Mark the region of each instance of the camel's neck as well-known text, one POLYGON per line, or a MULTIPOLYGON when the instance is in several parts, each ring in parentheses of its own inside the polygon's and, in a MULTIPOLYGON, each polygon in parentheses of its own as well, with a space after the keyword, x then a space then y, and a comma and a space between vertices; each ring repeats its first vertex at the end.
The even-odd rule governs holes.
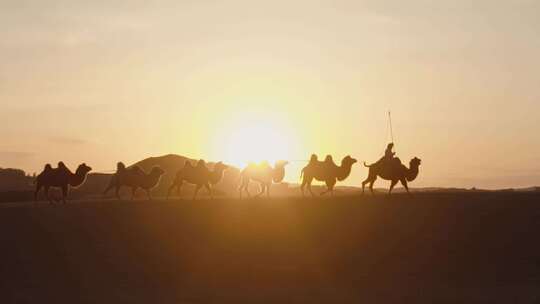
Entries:
POLYGON ((77 171, 75 174, 71 173, 70 174, 69 182, 70 186, 74 187, 78 187, 79 186, 85 181, 87 174, 77 171))
POLYGON ((352 164, 351 165, 347 165, 341 164, 340 168, 339 166, 337 172, 337 176, 336 176, 339 181, 343 181, 344 180, 349 176, 351 172, 352 164))
POLYGON ((285 174, 285 170, 283 166, 279 166, 281 167, 277 167, 272 170, 272 179, 274 183, 279 183, 283 181, 285 174))
POLYGON ((224 172, 226 170, 222 169, 218 169, 220 170, 214 170, 211 172, 209 182, 212 184, 216 184, 223 178, 224 172))
POLYGON ((419 173, 419 167, 417 166, 413 166, 407 170, 406 177, 407 181, 411 181, 415 180, 419 173))

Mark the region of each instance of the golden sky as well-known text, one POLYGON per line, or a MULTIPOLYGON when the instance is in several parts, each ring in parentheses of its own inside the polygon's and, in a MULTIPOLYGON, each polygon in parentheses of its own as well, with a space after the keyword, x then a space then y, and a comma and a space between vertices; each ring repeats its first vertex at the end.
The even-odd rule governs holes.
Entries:
MULTIPOLYGON (((244 158, 268 158, 307 159, 311 153, 333 154, 336 161, 349 154, 361 161, 373 162, 381 156, 388 138, 386 110, 392 109, 397 154, 405 162, 416 155, 423 160, 420 176, 412 186, 484 187, 489 188, 540 185, 540 2, 523 0, 507 1, 303 1, 69 1, 0 1, 0 167, 18 167, 30 172, 39 171, 44 163, 62 160, 74 167, 83 160, 99 171, 114 169, 116 161, 133 162, 146 157, 172 153, 241 165, 244 158)), ((368 171, 357 164, 346 184, 358 186, 368 171)), ((301 163, 289 165, 287 180, 297 182, 301 163)))

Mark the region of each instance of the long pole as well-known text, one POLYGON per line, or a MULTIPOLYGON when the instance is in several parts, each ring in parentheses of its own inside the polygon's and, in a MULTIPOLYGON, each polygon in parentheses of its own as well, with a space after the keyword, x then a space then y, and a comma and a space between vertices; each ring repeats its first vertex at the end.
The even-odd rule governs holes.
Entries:
POLYGON ((392 112, 388 111, 388 116, 389 122, 390 132, 392 144, 394 141, 393 132, 392 121, 391 117, 391 113, 392 112))

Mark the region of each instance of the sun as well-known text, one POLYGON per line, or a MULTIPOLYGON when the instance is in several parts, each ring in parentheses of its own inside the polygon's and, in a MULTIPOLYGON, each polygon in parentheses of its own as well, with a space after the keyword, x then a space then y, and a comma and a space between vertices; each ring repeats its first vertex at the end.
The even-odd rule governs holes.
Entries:
POLYGON ((273 164, 276 160, 287 160, 297 153, 299 142, 294 131, 283 119, 279 119, 270 115, 260 115, 246 114, 227 121, 225 125, 216 132, 216 145, 214 154, 219 155, 223 161, 238 167, 243 167, 250 162, 256 162, 267 161, 273 164))

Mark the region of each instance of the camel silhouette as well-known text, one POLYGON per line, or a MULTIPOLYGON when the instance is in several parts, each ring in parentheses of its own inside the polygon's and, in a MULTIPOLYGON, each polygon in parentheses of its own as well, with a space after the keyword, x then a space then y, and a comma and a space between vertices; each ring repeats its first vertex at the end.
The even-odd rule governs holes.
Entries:
POLYGON ((203 160, 199 160, 198 164, 194 167, 189 161, 185 162, 184 168, 178 171, 167 193, 167 198, 169 197, 172 190, 176 187, 178 196, 180 196, 181 189, 184 181, 188 183, 196 185, 192 200, 196 199, 199 189, 204 186, 208 191, 213 200, 213 195, 212 186, 218 183, 223 178, 224 172, 229 167, 221 162, 216 163, 212 171, 207 168, 203 160))
POLYGON ((62 192, 62 201, 65 205, 69 187, 77 188, 85 182, 87 175, 92 169, 92 168, 83 163, 79 165, 75 173, 73 173, 67 168, 63 162, 59 162, 57 168, 52 168, 51 164, 46 164, 43 171, 37 176, 35 181, 36 187, 34 194, 34 200, 37 201, 38 193, 43 186, 46 197, 50 204, 54 203, 49 196, 49 188, 54 187, 61 188, 62 192))
POLYGON ((308 165, 302 169, 301 174, 302 181, 301 188, 302 194, 304 197, 304 189, 306 185, 312 196, 314 196, 311 188, 311 184, 314 179, 325 182, 328 189, 319 194, 323 195, 330 192, 333 197, 334 191, 334 187, 337 181, 343 181, 349 176, 353 164, 358 161, 348 155, 342 159, 340 167, 334 164, 330 156, 327 156, 324 162, 319 162, 313 154, 308 165))
POLYGON ((282 182, 285 174, 285 167, 289 162, 281 160, 276 162, 273 169, 267 162, 263 162, 259 165, 252 163, 242 170, 240 176, 241 180, 241 184, 238 190, 239 192, 240 198, 242 198, 242 191, 245 191, 250 198, 250 194, 248 188, 250 181, 253 180, 258 182, 260 186, 260 192, 255 196, 257 197, 265 193, 265 191, 268 198, 270 195, 270 187, 272 183, 278 183, 282 182))
POLYGON ((410 162, 408 168, 402 164, 400 158, 395 158, 383 161, 379 161, 371 165, 363 164, 369 168, 368 177, 362 183, 362 193, 364 193, 365 185, 369 183, 369 187, 372 194, 374 194, 373 190, 373 186, 378 176, 386 180, 390 180, 391 183, 388 194, 390 194, 399 180, 409 194, 408 182, 415 180, 418 175, 421 162, 420 158, 414 157, 410 162))
POLYGON ((149 173, 145 173, 140 167, 134 166, 127 168, 125 166, 121 161, 117 165, 117 172, 112 176, 108 187, 104 190, 103 195, 105 195, 110 189, 115 188, 115 194, 118 199, 120 199, 119 191, 122 186, 130 187, 132 191, 132 195, 131 199, 133 200, 137 189, 141 188, 145 190, 149 199, 152 200, 150 190, 157 186, 164 172, 161 168, 157 166, 153 167, 149 173))

